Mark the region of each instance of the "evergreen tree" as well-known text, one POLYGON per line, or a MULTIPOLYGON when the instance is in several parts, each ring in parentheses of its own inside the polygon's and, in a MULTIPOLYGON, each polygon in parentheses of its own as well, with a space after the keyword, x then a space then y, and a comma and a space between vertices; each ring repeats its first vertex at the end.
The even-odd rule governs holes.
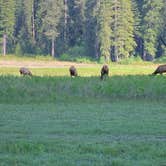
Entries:
POLYGON ((58 30, 58 26, 60 21, 61 16, 62 18, 62 13, 63 1, 59 0, 43 0, 41 4, 42 16, 42 24, 43 32, 48 39, 51 40, 51 54, 54 58, 55 54, 55 41, 59 34, 58 30))
POLYGON ((106 62, 109 62, 110 58, 111 39, 111 37, 112 31, 110 26, 111 18, 110 1, 108 0, 103 0, 102 2, 101 0, 99 14, 98 18, 99 16, 99 22, 98 20, 99 26, 99 33, 100 49, 100 55, 103 56, 104 56, 106 62))
POLYGON ((85 18, 84 14, 85 4, 85 0, 71 0, 69 1, 68 2, 68 18, 67 31, 67 35, 68 45, 72 47, 76 45, 81 45, 84 40, 84 26, 85 18))
POLYGON ((99 10, 98 0, 88 0, 86 1, 85 10, 85 41, 85 45, 87 53, 88 56, 94 57, 98 59, 99 57, 99 51, 98 46, 99 48, 97 33, 98 35, 98 29, 97 18, 99 10))
POLYGON ((161 22, 160 16, 160 12, 162 8, 163 4, 163 0, 144 0, 143 9, 144 11, 143 24, 142 28, 143 27, 142 31, 143 35, 144 47, 143 59, 147 59, 147 57, 151 57, 154 58, 156 54, 157 48, 157 41, 159 33, 161 22))
POLYGON ((135 45, 134 36, 134 17, 132 9, 132 2, 129 0, 111 0, 113 1, 106 0, 102 0, 101 2, 100 9, 99 18, 100 30, 99 28, 100 47, 101 55, 103 55, 108 58, 105 58, 108 60, 110 56, 113 61, 117 61, 120 59, 124 58, 129 57, 134 49, 135 45))
POLYGON ((35 42, 35 0, 30 0, 26 1, 28 0, 23 0, 25 15, 27 29, 29 34, 32 41, 35 42))
POLYGON ((12 39, 14 30, 15 18, 15 1, 13 0, 7 0, 9 1, 4 0, 0 0, 0 38, 2 42, 3 47, 2 48, 3 55, 6 55, 7 40, 8 38, 8 41, 12 39))
POLYGON ((160 13, 161 24, 160 28, 159 41, 159 45, 160 43, 159 47, 161 54, 158 56, 166 56, 166 1, 164 0, 163 1, 163 5, 162 9, 160 13))

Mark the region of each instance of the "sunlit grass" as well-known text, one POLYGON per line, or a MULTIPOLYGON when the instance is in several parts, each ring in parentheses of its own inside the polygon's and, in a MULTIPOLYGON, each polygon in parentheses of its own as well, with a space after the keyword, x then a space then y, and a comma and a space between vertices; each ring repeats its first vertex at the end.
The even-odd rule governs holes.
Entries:
MULTIPOLYGON (((119 75, 149 75, 156 69, 156 65, 149 65, 145 66, 141 65, 119 65, 114 64, 109 66, 109 74, 110 76, 119 75)), ((62 67, 56 68, 56 65, 55 68, 34 68, 29 67, 29 68, 35 76, 69 76, 69 67, 62 67)), ((90 76, 99 76, 100 74, 101 66, 103 65, 95 65, 91 67, 77 67, 79 77, 80 76, 85 76, 83 77, 90 76)), ((0 67, 0 75, 14 75, 18 76, 20 75, 19 71, 19 67, 0 67)))

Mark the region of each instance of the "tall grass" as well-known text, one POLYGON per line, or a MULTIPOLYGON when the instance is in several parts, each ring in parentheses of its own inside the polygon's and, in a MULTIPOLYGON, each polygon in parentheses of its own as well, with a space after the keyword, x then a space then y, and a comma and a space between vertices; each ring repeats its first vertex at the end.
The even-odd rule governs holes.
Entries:
POLYGON ((117 99, 121 98, 126 99, 134 98, 164 100, 166 99, 166 76, 157 76, 155 77, 151 76, 139 75, 137 76, 113 76, 102 82, 98 77, 79 77, 73 79, 69 77, 31 77, 5 76, 0 76, 0 102, 25 102, 53 102, 59 99, 72 99, 74 97, 86 98, 87 97, 89 98, 117 99))

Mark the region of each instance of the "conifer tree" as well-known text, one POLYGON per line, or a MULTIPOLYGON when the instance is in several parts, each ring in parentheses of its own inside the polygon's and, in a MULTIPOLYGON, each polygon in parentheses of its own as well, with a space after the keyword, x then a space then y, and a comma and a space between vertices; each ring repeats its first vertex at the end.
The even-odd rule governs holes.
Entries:
POLYGON ((143 23, 143 29, 142 29, 144 45, 144 51, 143 55, 144 59, 145 59, 150 56, 152 58, 154 58, 156 54, 157 48, 157 41, 159 33, 161 23, 160 25, 160 20, 161 22, 160 11, 161 11, 163 4, 163 0, 144 0, 143 8, 144 12, 143 23))
POLYGON ((54 58, 55 54, 55 41, 59 34, 58 30, 58 26, 60 21, 60 19, 62 16, 63 1, 61 0, 43 0, 41 4, 42 14, 42 24, 43 32, 48 39, 51 40, 51 54, 54 58))
POLYGON ((111 1, 106 0, 102 0, 104 1, 101 1, 100 6, 98 22, 99 22, 99 33, 98 31, 99 35, 100 47, 100 52, 101 56, 104 56, 106 62, 109 62, 110 58, 111 39, 111 37, 112 31, 110 25, 111 19, 110 4, 109 6, 110 2, 111 1))
POLYGON ((2 51, 3 55, 6 55, 7 44, 7 40, 10 40, 12 38, 14 30, 15 18, 15 1, 13 0, 7 0, 9 1, 4 0, 0 0, 0 37, 2 44, 2 51))

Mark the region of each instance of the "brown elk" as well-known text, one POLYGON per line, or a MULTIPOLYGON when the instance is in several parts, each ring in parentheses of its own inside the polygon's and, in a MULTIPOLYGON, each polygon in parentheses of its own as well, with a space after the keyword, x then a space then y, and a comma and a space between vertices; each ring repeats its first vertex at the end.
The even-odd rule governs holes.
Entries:
POLYGON ((100 77, 102 81, 106 75, 107 77, 109 73, 109 69, 107 65, 103 65, 103 67, 101 69, 101 76, 100 77))
POLYGON ((78 76, 76 68, 73 66, 72 65, 69 69, 70 75, 71 77, 75 77, 78 76))
POLYGON ((152 73, 152 75, 161 74, 165 73, 166 71, 166 65, 159 65, 156 70, 152 73))
POLYGON ((25 67, 21 67, 19 71, 21 75, 27 75, 32 76, 32 75, 31 71, 27 68, 25 67))

